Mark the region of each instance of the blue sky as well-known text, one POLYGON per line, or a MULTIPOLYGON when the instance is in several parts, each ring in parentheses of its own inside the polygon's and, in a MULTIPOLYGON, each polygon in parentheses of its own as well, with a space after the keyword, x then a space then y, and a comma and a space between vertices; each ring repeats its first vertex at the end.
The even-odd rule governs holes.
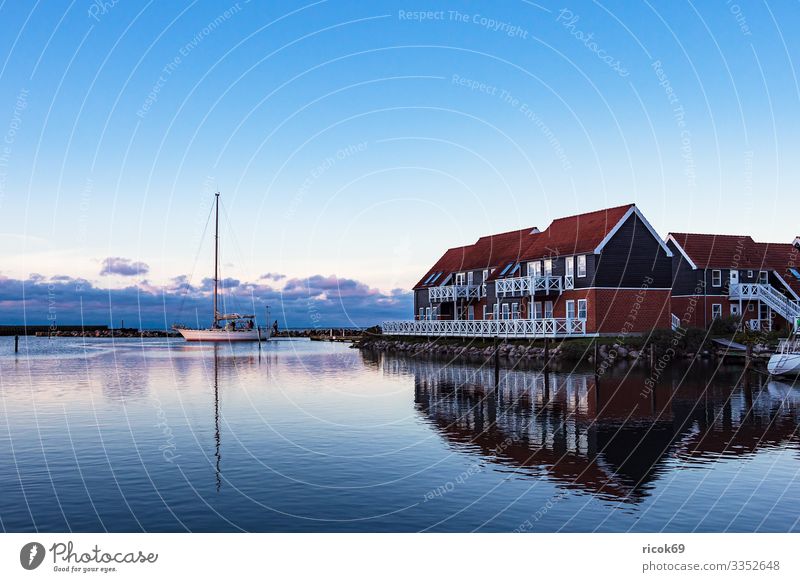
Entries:
MULTIPOLYGON (((626 3, 439 2, 434 11, 424 2, 77 2, 3 3, 0 7, 0 177, 0 275, 6 283, 37 285, 58 275, 112 291, 121 310, 133 310, 146 326, 164 323, 163 308, 140 312, 125 291, 170 293, 185 277, 202 305, 202 281, 210 275, 210 238, 202 236, 214 190, 222 191, 227 226, 223 231, 224 274, 276 306, 288 281, 312 281, 306 293, 330 326, 411 313, 406 290, 447 247, 473 242, 479 235, 547 223, 556 217, 634 201, 663 236, 670 230, 751 234, 758 240, 789 241, 799 233, 793 205, 798 192, 798 79, 792 56, 800 53, 794 25, 800 21, 800 6, 788 3, 626 3), (118 274, 104 267, 109 257, 148 266, 118 274), (335 282, 342 278, 363 293, 337 302, 335 282), (265 272, 283 275, 280 279, 260 279, 265 272)), ((311 325, 311 311, 299 305, 286 310, 288 324, 311 325)), ((3 320, 19 319, 13 296, 0 306, 3 320)), ((75 300, 63 297, 62 320, 75 316, 75 300)), ((41 309, 31 307, 30 320, 42 320, 41 309)))

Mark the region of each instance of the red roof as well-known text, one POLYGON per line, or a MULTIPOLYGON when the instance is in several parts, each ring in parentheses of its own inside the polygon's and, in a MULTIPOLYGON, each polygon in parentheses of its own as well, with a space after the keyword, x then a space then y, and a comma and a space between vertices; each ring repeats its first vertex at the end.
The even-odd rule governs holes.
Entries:
POLYGON ((423 284, 433 273, 442 272, 443 274, 431 282, 428 286, 441 284, 450 273, 462 271, 493 268, 506 261, 511 256, 518 256, 521 251, 528 243, 528 238, 534 229, 532 226, 528 228, 482 237, 475 244, 449 249, 419 281, 413 288, 427 287, 423 284))
MULTIPOLYGON (((431 283, 439 286, 449 274, 459 271, 496 268, 509 263, 551 256, 560 256, 593 252, 611 231, 634 205, 628 204, 622 206, 556 219, 542 233, 532 227, 481 237, 475 244, 449 249, 413 288, 421 288, 430 275, 441 270, 444 274, 431 283)), ((490 280, 501 274, 500 268, 490 280)))
POLYGON ((796 294, 800 297, 800 282, 789 269, 800 270, 800 249, 792 244, 786 243, 766 243, 756 242, 748 235, 723 235, 688 233, 670 233, 670 237, 680 246, 697 268, 767 270, 776 271, 796 294))
POLYGON ((575 254, 592 253, 611 231, 634 205, 628 204, 622 206, 556 219, 550 224, 546 230, 533 237, 530 245, 523 254, 523 259, 534 259, 552 256, 566 256, 575 254))

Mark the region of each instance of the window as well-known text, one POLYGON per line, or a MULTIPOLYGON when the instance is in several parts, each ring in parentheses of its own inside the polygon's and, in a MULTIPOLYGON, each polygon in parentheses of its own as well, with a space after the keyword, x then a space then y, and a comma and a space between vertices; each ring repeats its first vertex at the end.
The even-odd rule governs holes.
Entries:
POLYGON ((430 320, 431 318, 431 310, 429 306, 427 309, 426 307, 425 318, 426 320, 430 320))
POLYGON ((520 270, 521 264, 519 263, 517 263, 513 269, 510 274, 512 275, 517 274, 520 270))
POLYGON ((586 319, 588 311, 587 306, 587 299, 579 299, 577 303, 578 305, 578 319, 586 319))
POLYGON ((732 316, 739 316, 740 314, 739 305, 737 304, 731 304, 730 307, 730 311, 732 316))
POLYGON ((431 310, 431 319, 435 320, 438 319, 438 307, 434 306, 431 310))
POLYGON ((482 280, 483 284, 485 284, 487 280, 489 275, 489 271, 488 269, 484 269, 482 273, 482 280))
POLYGON ((499 276, 504 276, 514 264, 513 261, 512 263, 508 263, 504 269, 502 271, 499 276))
POLYGON ((541 261, 536 261, 528 263, 528 271, 529 275, 532 275, 536 277, 540 277, 542 273, 542 266, 541 261))
POLYGON ((439 278, 443 273, 444 272, 440 272, 436 273, 430 283, 430 284, 434 284, 439 278))
POLYGON ((465 274, 463 273, 457 273, 455 279, 455 284, 458 285, 464 285, 465 281, 465 274))
POLYGON ((553 268, 553 264, 552 259, 545 259, 544 262, 544 275, 547 276, 552 276, 553 268))
POLYGON ((493 319, 496 320, 500 317, 498 315, 499 311, 499 306, 496 302, 493 306, 493 319))
POLYGON ((544 316, 547 320, 553 318, 553 302, 551 301, 546 301, 545 304, 545 309, 544 316))
POLYGON ((482 319, 485 320, 487 319, 487 305, 483 305, 482 308, 482 319))
POLYGON ((800 271, 794 268, 789 268, 790 273, 797 279, 800 280, 800 271))
POLYGON ((766 271, 760 271, 759 274, 759 283, 766 284, 768 283, 768 272, 766 271))
POLYGON ((472 284, 473 286, 474 278, 474 273, 470 271, 470 272, 467 273, 467 284, 471 286, 472 284))
POLYGON ((566 318, 569 319, 573 319, 575 316, 575 301, 573 300, 567 300, 566 303, 566 318))
POLYGON ((502 314, 501 318, 505 320, 509 319, 509 304, 505 303, 503 304, 502 305, 502 314))
POLYGON ((475 312, 474 307, 475 306, 471 305, 468 308, 468 314, 467 319, 470 320, 474 320, 475 318, 475 312))
POLYGON ((748 303, 748 310, 749 312, 753 312, 754 310, 754 306, 751 302, 749 305, 748 303))
POLYGON ((712 286, 716 287, 720 287, 721 285, 722 277, 721 270, 712 270, 712 286))
POLYGON ((512 303, 511 308, 511 318, 514 319, 519 319, 519 304, 517 303, 512 303))
POLYGON ((574 257, 566 257, 565 260, 565 275, 570 276, 574 275, 574 257))
POLYGON ((577 277, 586 277, 586 255, 579 255, 577 258, 577 277))
POLYGON ((430 273, 423 283, 423 285, 427 285, 431 282, 433 278, 436 274, 436 272, 432 272, 434 273, 430 273))
POLYGON ((754 271, 752 270, 748 270, 747 273, 748 278, 751 279, 752 279, 754 275, 754 271))
POLYGON ((419 308, 419 313, 418 318, 419 320, 423 320, 424 318, 424 308, 419 308))
POLYGON ((542 306, 543 308, 542 302, 535 302, 534 305, 534 318, 537 319, 542 319, 543 315, 543 313, 542 306))
POLYGON ((720 304, 712 304, 712 319, 717 319, 722 317, 722 305, 720 304))

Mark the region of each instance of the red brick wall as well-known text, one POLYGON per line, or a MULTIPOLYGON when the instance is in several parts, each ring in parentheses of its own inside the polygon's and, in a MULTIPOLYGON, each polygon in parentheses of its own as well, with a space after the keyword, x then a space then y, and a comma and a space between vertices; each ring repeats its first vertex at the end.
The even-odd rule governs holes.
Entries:
POLYGON ((657 329, 669 329, 671 325, 671 292, 667 290, 645 289, 596 289, 593 302, 594 308, 590 302, 589 311, 594 311, 595 323, 591 326, 587 325, 587 331, 608 334, 633 333, 644 333, 657 329))

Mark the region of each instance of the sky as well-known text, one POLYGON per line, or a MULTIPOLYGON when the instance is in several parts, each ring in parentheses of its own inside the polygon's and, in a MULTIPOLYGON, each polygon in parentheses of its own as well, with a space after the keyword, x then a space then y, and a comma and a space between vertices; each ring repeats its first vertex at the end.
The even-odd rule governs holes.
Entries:
POLYGON ((800 19, 800 4, 780 2, 487 2, 157 2, 56 0, 52 2, 2 2, 0 13, 0 323, 90 322, 160 327, 210 316, 207 282, 214 272, 208 217, 216 190, 222 193, 222 268, 230 300, 278 313, 283 326, 367 325, 412 315, 409 289, 446 248, 472 243, 481 235, 531 226, 543 228, 554 218, 635 201, 662 237, 671 232, 747 233, 762 241, 790 242, 800 231, 796 223, 800 87, 794 55, 800 55, 800 39, 792 32, 800 19))

